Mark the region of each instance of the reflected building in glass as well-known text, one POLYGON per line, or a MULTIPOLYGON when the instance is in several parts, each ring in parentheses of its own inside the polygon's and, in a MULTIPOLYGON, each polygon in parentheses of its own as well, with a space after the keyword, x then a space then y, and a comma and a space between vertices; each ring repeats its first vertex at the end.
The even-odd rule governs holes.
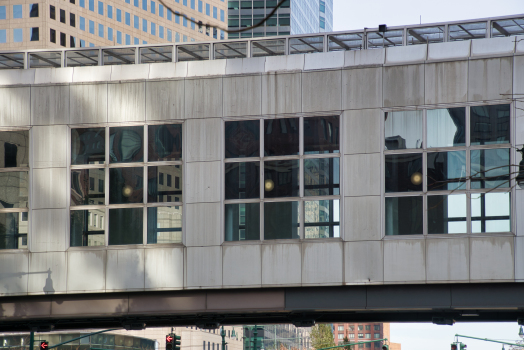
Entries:
MULTIPOLYGON (((230 33, 228 37, 231 39, 236 38, 245 38, 297 34, 303 34, 325 32, 329 32, 333 30, 333 0, 288 0, 263 24, 254 29, 237 33, 230 33)), ((228 30, 238 30, 258 24, 262 20, 274 9, 280 0, 230 0, 228 3, 228 30)))

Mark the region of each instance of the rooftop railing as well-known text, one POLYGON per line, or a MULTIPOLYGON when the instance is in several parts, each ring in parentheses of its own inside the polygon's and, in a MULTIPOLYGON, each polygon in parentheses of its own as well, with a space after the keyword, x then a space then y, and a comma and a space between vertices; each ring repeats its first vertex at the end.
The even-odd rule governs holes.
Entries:
POLYGON ((52 50, 0 51, 0 69, 13 69, 74 67, 176 62, 275 56, 324 52, 377 49, 393 47, 469 40, 524 35, 524 14, 519 15, 453 22, 393 27, 366 28, 362 30, 314 34, 285 36, 190 43, 156 44, 129 46, 76 48, 52 50))

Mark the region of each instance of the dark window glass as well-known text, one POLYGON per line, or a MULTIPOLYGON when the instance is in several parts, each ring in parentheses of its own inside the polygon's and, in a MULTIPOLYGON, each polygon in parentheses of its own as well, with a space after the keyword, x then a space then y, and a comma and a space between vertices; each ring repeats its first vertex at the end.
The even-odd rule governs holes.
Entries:
POLYGON ((71 205, 88 205, 94 202, 98 204, 105 204, 105 191, 103 186, 103 181, 105 173, 105 169, 76 169, 71 171, 71 205), (102 186, 99 185, 98 192, 95 188, 95 180, 98 180, 99 184, 102 180, 102 186))
POLYGON ((422 191, 423 170, 422 169, 422 154, 416 153, 413 154, 386 155, 385 167, 385 184, 386 192, 422 191))
POLYGON ((457 108, 453 108, 430 110, 427 111, 427 137, 428 147, 440 147, 463 146, 465 145, 465 117, 466 111, 464 107, 457 108))
POLYGON ((295 197, 299 196, 299 160, 281 160, 279 161, 268 161, 264 162, 264 189, 266 198, 287 197, 295 197))
POLYGON ((299 239, 299 202, 264 202, 264 236, 265 240, 278 239, 299 239))
POLYGON ((30 41, 39 41, 39 29, 38 27, 34 27, 32 28, 31 29, 31 34, 30 41))
POLYGON ((75 0, 70 0, 70 3, 75 4, 75 0))
POLYGON ((163 185, 164 183, 164 174, 160 172, 158 176, 158 181, 159 185, 163 185))
POLYGON ((30 17, 39 17, 39 8, 38 4, 30 4, 30 17))
POLYGON ((260 203, 249 203, 245 204, 225 204, 225 240, 228 241, 255 240, 260 240, 260 203))
POLYGON ((0 213, 0 226, 3 230, 0 230, 0 249, 12 249, 27 248, 27 224, 20 224, 20 214, 28 214, 26 213, 0 213))
POLYGON ((511 223, 510 216, 511 212, 510 193, 505 192, 502 193, 471 194, 471 215, 472 233, 495 232, 507 232, 511 231, 511 223))
POLYGON ((29 131, 25 130, 20 131, 8 131, 0 132, 0 148, 4 147, 3 153, 4 157, 0 161, 0 168, 19 167, 29 167, 29 131))
POLYGON ((510 143, 510 107, 509 103, 504 105, 478 106, 471 107, 470 112, 470 125, 471 145, 483 145, 505 143, 510 143))
POLYGON ((467 223, 466 219, 467 213, 467 199, 465 194, 460 194, 456 195, 428 196, 428 234, 454 234, 467 233, 467 223))
POLYGON ((316 201, 304 201, 305 225, 305 238, 325 238, 340 237, 340 217, 339 200, 320 200, 316 201))
POLYGON ((50 29, 50 42, 55 43, 56 43, 56 30, 52 29, 50 29))
POLYGON ((66 34, 64 33, 60 33, 60 45, 64 47, 66 47, 66 34))
POLYGON ((66 23, 66 14, 65 10, 61 9, 60 10, 60 22, 62 23, 66 23))
POLYGON ((105 209, 91 209, 89 210, 79 210, 71 211, 70 216, 70 246, 101 246, 105 245, 105 231, 103 225, 100 225, 99 217, 105 217, 105 209), (94 220, 96 216, 98 220, 94 220))
POLYGON ((400 111, 396 112, 385 112, 385 146, 387 150, 405 149, 422 148, 423 111, 400 111))
POLYGON ((339 161, 339 158, 324 158, 320 159, 304 159, 304 196, 340 195, 339 161))
POLYGON ((92 164, 104 164, 105 158, 105 128, 84 128, 80 129, 71 129, 71 165, 92 164))
POLYGON ((386 231, 386 235, 414 235, 423 233, 423 197, 388 197, 385 199, 386 231))
POLYGON ((179 207, 149 207, 147 210, 147 243, 150 244, 175 243, 182 243, 182 209, 179 207))
POLYGON ((109 209, 109 245, 136 244, 143 244, 143 208, 122 208, 120 209, 109 209))
POLYGON ((112 204, 139 203, 143 202, 143 167, 133 167, 129 168, 110 168, 109 199, 109 203, 112 204))
POLYGON ((143 139, 144 131, 142 126, 130 126, 126 127, 114 127, 110 128, 110 163, 139 162, 143 161, 143 139))
POLYGON ((75 27, 76 25, 76 18, 74 13, 70 13, 70 26, 75 27))
POLYGON ((260 177, 259 173, 260 169, 260 162, 242 162, 240 163, 225 163, 225 193, 226 199, 258 198, 259 198, 260 188, 260 177))
POLYGON ((295 155, 299 153, 299 118, 285 118, 281 119, 264 120, 264 148, 265 148, 264 152, 265 156, 295 155))
POLYGON ((471 189, 490 188, 500 188, 509 187, 510 171, 510 156, 509 149, 488 149, 484 150, 471 150, 471 189))
POLYGON ((175 175, 179 179, 182 175, 182 168, 179 166, 168 166, 148 167, 148 203, 166 202, 167 196, 176 196, 182 199, 182 190, 179 185, 179 187, 171 187, 169 181, 167 185, 163 185, 163 175, 167 174, 168 179, 175 175), (162 177, 158 176, 162 173, 162 177), (162 184, 161 181, 161 177, 162 179, 162 184))
POLYGON ((167 174, 167 186, 170 187, 172 186, 172 178, 171 174, 167 174))
POLYGON ((427 187, 428 191, 439 190, 448 190, 465 189, 466 173, 466 151, 456 151, 452 152, 443 152, 427 153, 427 187))
POLYGON ((260 134, 259 136, 260 122, 257 120, 249 120, 247 121, 233 121, 225 123, 225 157, 228 158, 256 157, 260 156, 259 150, 260 148, 260 134))
POLYGON ((104 192, 104 181, 103 179, 99 179, 98 184, 99 192, 104 192))
POLYGON ((56 12, 55 7, 56 6, 50 5, 50 18, 52 19, 56 19, 56 12))
POLYGON ((0 172, 0 209, 9 208, 24 208, 28 207, 28 172, 0 172))
POLYGON ((75 37, 71 36, 70 37, 70 47, 72 48, 76 47, 75 37))
POLYGON ((331 116, 329 117, 324 117, 304 118, 304 153, 307 154, 330 153, 339 153, 339 116, 331 116))
POLYGON ((182 157, 182 124, 173 124, 171 125, 150 125, 148 128, 148 161, 169 161, 180 160, 182 157))

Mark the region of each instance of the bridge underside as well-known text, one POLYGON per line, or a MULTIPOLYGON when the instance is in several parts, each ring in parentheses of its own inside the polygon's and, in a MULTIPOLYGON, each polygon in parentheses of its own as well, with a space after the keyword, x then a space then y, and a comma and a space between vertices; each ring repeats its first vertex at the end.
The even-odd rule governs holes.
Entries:
POLYGON ((524 317, 524 284, 507 283, 485 284, 392 285, 245 289, 115 293, 5 297, 0 305, 0 331, 27 331, 31 329, 43 331, 53 326, 55 330, 88 328, 137 327, 145 323, 149 327, 191 325, 210 328, 219 324, 243 324, 290 323, 306 325, 313 320, 318 323, 329 322, 438 322, 513 321, 524 317))

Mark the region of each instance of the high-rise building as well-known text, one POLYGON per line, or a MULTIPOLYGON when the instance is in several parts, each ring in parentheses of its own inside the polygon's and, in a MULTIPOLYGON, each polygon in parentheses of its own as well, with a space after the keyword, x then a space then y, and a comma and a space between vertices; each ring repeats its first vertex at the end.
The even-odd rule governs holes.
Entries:
MULTIPOLYGON (((338 345, 342 345, 347 340, 348 343, 364 343, 358 345, 358 349, 380 349, 384 343, 388 344, 390 350, 401 350, 401 345, 398 343, 391 343, 390 327, 390 323, 335 323, 333 326, 333 332, 335 343, 338 345), (383 339, 387 338, 388 342, 381 341, 369 342, 373 340, 383 339)), ((356 350, 356 347, 351 348, 356 350)))
POLYGON ((159 0, 35 0, 31 1, 19 0, 5 0, 0 2, 0 50, 37 49, 68 47, 83 47, 148 44, 173 42, 187 42, 226 38, 225 31, 209 27, 205 24, 226 28, 227 10, 226 0, 164 0, 164 4, 170 7, 175 13, 170 12, 159 0), (199 26, 181 15, 183 14, 197 22, 203 22, 199 26))
MULTIPOLYGON (((262 25, 256 28, 240 33, 230 33, 228 38, 245 38, 269 36, 297 34, 315 33, 327 31, 332 31, 333 23, 333 0, 288 0, 262 25)), ((280 0, 252 0, 244 1, 235 0, 228 2, 228 27, 231 31, 249 27, 260 23, 278 4, 280 0)))

